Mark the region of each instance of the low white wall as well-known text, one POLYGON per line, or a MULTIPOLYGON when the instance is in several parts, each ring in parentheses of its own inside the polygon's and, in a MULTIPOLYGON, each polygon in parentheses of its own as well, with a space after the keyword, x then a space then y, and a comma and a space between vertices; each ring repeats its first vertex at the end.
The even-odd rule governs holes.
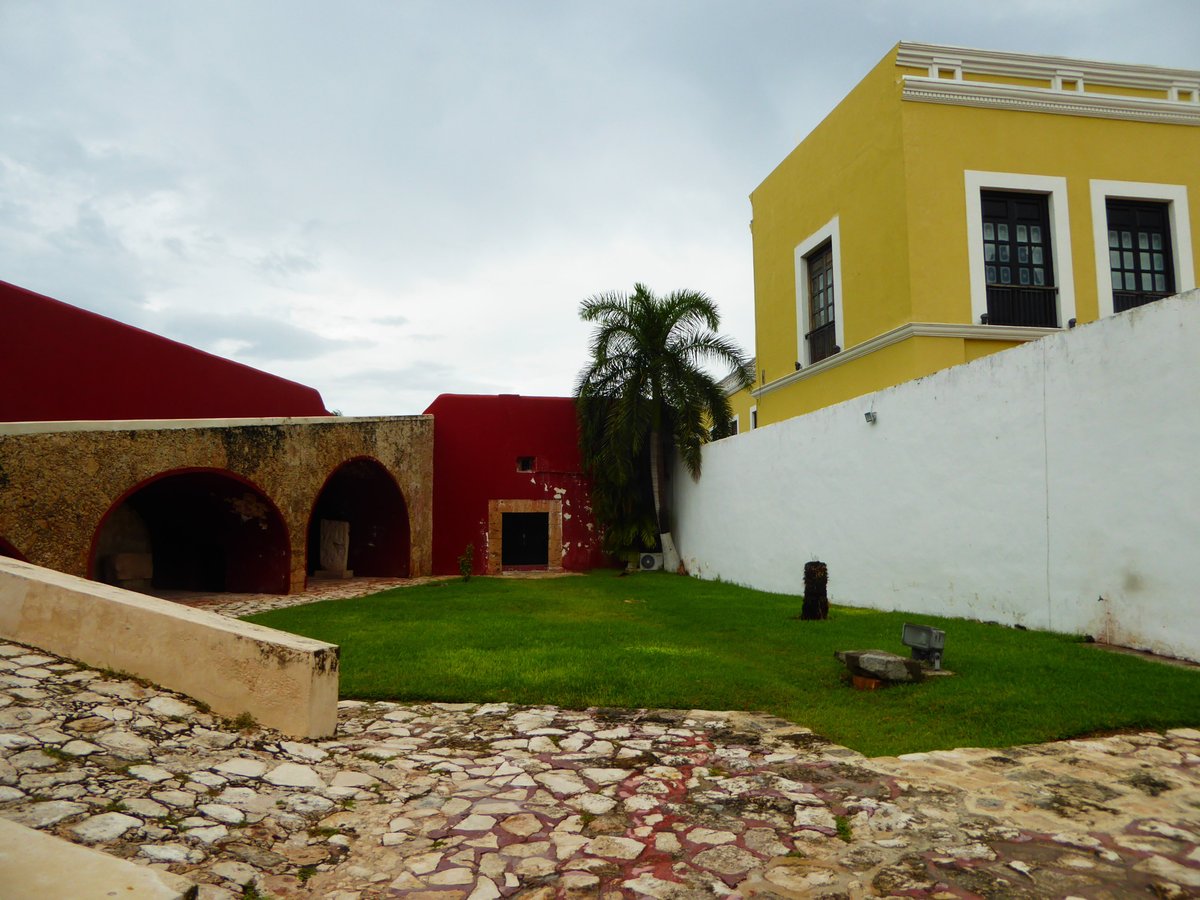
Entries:
POLYGON ((690 573, 780 592, 801 593, 804 562, 819 558, 829 565, 831 599, 849 605, 966 617, 1095 636, 1100 640, 1200 660, 1200 463, 1200 292, 1193 291, 819 411, 705 446, 701 479, 675 478, 675 537, 690 573), (870 409, 878 416, 873 426, 863 420, 870 409))
POLYGON ((234 717, 248 711, 259 723, 293 736, 323 737, 334 733, 337 720, 339 650, 336 646, 94 582, 0 556, 0 638, 26 644, 97 667, 128 673, 203 701, 218 715, 234 717))

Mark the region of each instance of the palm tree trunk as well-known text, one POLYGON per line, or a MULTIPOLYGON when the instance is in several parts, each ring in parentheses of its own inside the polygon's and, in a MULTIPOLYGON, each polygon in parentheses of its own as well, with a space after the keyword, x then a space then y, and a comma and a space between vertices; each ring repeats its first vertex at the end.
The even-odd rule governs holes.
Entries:
POLYGON ((659 430, 653 429, 650 436, 650 452, 651 484, 657 525, 659 534, 669 531, 665 518, 662 493, 665 482, 665 454, 661 437, 659 430))

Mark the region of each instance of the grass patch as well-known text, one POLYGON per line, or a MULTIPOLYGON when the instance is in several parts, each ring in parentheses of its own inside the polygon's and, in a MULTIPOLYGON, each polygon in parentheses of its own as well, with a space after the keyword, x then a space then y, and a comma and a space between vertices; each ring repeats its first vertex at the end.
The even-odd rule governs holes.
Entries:
POLYGON ((1200 672, 1100 651, 1075 637, 929 616, 834 607, 827 622, 798 621, 801 598, 671 575, 647 573, 621 578, 603 570, 584 577, 542 580, 485 578, 431 583, 358 599, 305 605, 250 616, 247 620, 341 645, 342 697, 372 700, 504 701, 572 707, 602 706, 762 710, 779 715, 871 756, 962 746, 999 747, 1123 729, 1162 728, 1200 723, 1200 672), (855 692, 845 683, 845 668, 832 657, 835 650, 878 648, 907 655, 899 636, 905 620, 931 624, 948 632, 945 665, 958 675, 874 692, 855 692))

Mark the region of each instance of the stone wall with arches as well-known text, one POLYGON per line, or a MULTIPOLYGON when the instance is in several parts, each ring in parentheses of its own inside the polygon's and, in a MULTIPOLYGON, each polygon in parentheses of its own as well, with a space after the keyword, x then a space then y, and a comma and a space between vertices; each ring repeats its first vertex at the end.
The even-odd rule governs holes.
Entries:
POLYGON ((0 551, 58 571, 136 588, 154 585, 202 589, 300 591, 316 566, 309 558, 313 528, 322 516, 349 520, 351 562, 358 560, 362 574, 424 575, 431 573, 433 424, 429 416, 401 417, 30 423, 0 424, 0 551))

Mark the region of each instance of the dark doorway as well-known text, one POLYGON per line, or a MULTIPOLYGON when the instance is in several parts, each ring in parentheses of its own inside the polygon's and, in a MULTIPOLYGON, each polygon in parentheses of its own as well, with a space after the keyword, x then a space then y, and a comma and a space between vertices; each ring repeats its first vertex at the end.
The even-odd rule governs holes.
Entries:
POLYGON ((331 474, 315 502, 309 522, 307 537, 307 572, 311 577, 320 567, 321 520, 345 522, 349 524, 346 568, 356 576, 405 577, 409 576, 410 534, 406 503, 398 485, 382 464, 371 458, 358 458, 345 463, 331 474))
POLYGON ((504 512, 502 516, 502 527, 501 560, 502 566, 516 566, 543 567, 548 566, 549 548, 549 514, 544 512, 519 513, 515 512, 504 512))
POLYGON ((91 563, 92 577, 101 581, 134 590, 158 589, 212 592, 288 593, 290 583, 290 550, 286 527, 275 505, 259 489, 228 474, 214 471, 192 471, 170 474, 151 481, 134 490, 110 510, 97 530, 91 563))

